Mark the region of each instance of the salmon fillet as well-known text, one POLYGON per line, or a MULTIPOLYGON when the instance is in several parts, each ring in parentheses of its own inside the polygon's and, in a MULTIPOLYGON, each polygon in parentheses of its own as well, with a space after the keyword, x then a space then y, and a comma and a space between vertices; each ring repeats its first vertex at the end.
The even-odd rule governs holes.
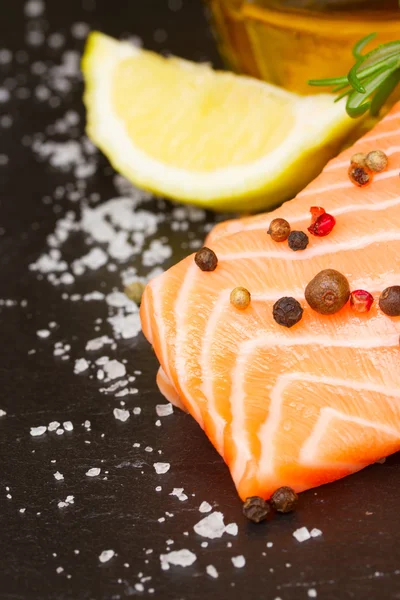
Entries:
POLYGON ((206 241, 218 257, 218 268, 212 272, 200 271, 191 255, 152 281, 146 288, 141 307, 143 331, 153 346, 161 366, 157 379, 162 393, 172 402, 185 408, 197 421, 228 465, 241 499, 254 495, 267 498, 283 484, 300 491, 329 482, 354 472, 400 449, 400 318, 387 317, 378 307, 378 298, 384 288, 400 284, 400 103, 364 138, 328 164, 320 176, 291 201, 271 213, 219 224, 206 241), (327 268, 334 268, 347 277, 352 290, 365 289, 373 294, 375 302, 369 314, 357 314, 347 305, 335 315, 323 316, 311 310, 304 298, 305 287, 316 274, 327 268), (293 252, 286 243, 275 243, 266 232, 272 218, 282 217, 288 220, 292 228, 305 231, 310 224, 310 206, 323 206, 338 222, 329 237, 312 237, 306 251, 293 252), (374 177, 373 183, 367 188, 356 188, 347 176, 350 155, 358 151, 367 152, 377 148, 384 150, 390 159, 388 169, 374 177), (303 319, 289 330, 276 323, 272 315, 273 304, 283 296, 294 296, 304 308, 303 319), (230 304, 230 291, 241 285, 251 291, 251 305, 241 312, 230 304))

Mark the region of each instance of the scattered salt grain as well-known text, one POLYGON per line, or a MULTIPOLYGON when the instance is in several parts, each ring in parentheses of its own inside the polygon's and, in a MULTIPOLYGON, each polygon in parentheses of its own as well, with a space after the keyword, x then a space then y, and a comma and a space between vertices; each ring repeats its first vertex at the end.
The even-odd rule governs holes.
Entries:
POLYGON ((104 336, 99 337, 88 341, 86 345, 86 351, 95 351, 99 350, 105 345, 113 344, 114 340, 108 336, 104 335, 104 336))
POLYGON ((183 491, 183 488, 174 488, 172 492, 170 494, 171 496, 175 496, 181 501, 185 501, 189 498, 188 497, 183 491))
POLYGON ((42 15, 45 9, 45 6, 43 0, 29 0, 29 1, 25 3, 24 10, 25 16, 29 18, 36 18, 42 15))
POLYGON ((161 568, 164 570, 168 570, 171 565, 184 567, 191 566, 197 559, 196 555, 188 549, 180 549, 182 550, 169 552, 168 554, 160 554, 161 568))
POLYGON ((46 426, 40 426, 36 427, 31 427, 30 430, 30 435, 34 437, 40 436, 44 434, 46 432, 47 428, 46 426))
POLYGON ((87 360, 83 358, 80 358, 75 361, 74 369, 74 373, 77 374, 79 374, 85 371, 89 368, 89 364, 87 360))
POLYGON ((99 468, 91 468, 86 472, 86 476, 91 477, 95 477, 99 475, 101 471, 101 469, 99 468))
POLYGON ((208 542, 205 541, 201 543, 201 547, 205 548, 208 547, 208 542))
POLYGON ((130 414, 129 410, 128 410, 116 408, 113 411, 113 412, 115 419, 125 422, 130 416, 130 414))
POLYGON ((112 559, 114 557, 115 553, 115 551, 113 550, 104 550, 99 556, 99 560, 101 563, 105 563, 112 559))
POLYGON ((212 510, 212 506, 208 503, 209 502, 203 501, 200 506, 199 508, 199 512, 203 513, 207 513, 211 511, 212 510))
POLYGON ((19 511, 21 514, 25 513, 26 509, 27 508, 20 508, 19 511))
POLYGON ((56 570, 57 574, 61 574, 64 570, 64 568, 60 566, 56 568, 56 570))
POLYGON ((201 520, 196 524, 194 526, 194 531, 199 535, 206 538, 213 539, 220 538, 225 532, 224 515, 220 512, 214 512, 209 515, 201 520))
POLYGON ((6 416, 7 412, 1 409, 0 410, 0 418, 6 416))
POLYGON ((158 522, 161 523, 165 522, 165 517, 160 517, 159 519, 158 517, 158 522))
POLYGON ((58 470, 57 472, 53 474, 54 478, 58 481, 63 480, 64 478, 63 474, 61 474, 58 470))
POLYGON ((56 421, 52 421, 54 422, 50 422, 48 426, 48 431, 51 431, 49 432, 55 431, 60 427, 60 423, 56 421))
POLYGON ((159 417, 164 417, 173 414, 173 407, 171 403, 167 403, 169 404, 156 405, 156 412, 159 417))
POLYGON ((135 587, 135 589, 139 592, 143 592, 145 588, 144 589, 144 585, 141 583, 136 583, 134 587, 135 587))
POLYGON ((218 578, 218 573, 214 565, 209 565, 206 567, 206 571, 208 575, 215 579, 218 578))
POLYGON ((162 487, 161 486, 157 486, 155 489, 155 491, 159 492, 162 491, 162 487))
POLYGON ((311 537, 313 538, 321 536, 323 532, 319 529, 315 528, 313 528, 310 533, 311 537))
POLYGON ((297 541, 302 542, 303 542, 310 539, 311 537, 310 533, 306 527, 302 527, 294 531, 292 535, 296 538, 297 541))
POLYGON ((155 423, 156 426, 159 427, 161 426, 161 421, 159 420, 158 419, 155 423))
POLYGON ((87 429, 89 429, 91 426, 91 422, 89 420, 85 420, 83 424, 83 426, 87 429))
POLYGON ((112 360, 105 364, 103 368, 106 375, 110 379, 114 379, 126 376, 126 368, 124 364, 116 360, 112 360))
POLYGON ((56 431, 56 434, 59 435, 63 435, 64 433, 64 429, 60 428, 59 427, 56 431))
POLYGON ((234 567, 238 568, 242 568, 245 566, 246 562, 245 557, 242 555, 238 555, 240 556, 233 557, 231 558, 232 564, 233 562, 234 567))
POLYGON ((63 421, 63 426, 66 431, 72 431, 73 429, 73 425, 71 421, 65 421, 64 423, 63 421))
POLYGON ((42 329, 37 331, 37 336, 40 338, 44 339, 49 337, 50 335, 50 331, 46 329, 42 329))
POLYGON ((267 548, 272 548, 273 546, 273 542, 267 542, 267 548))
POLYGON ((317 596, 317 591, 315 589, 311 588, 307 591, 307 592, 308 597, 311 598, 316 598, 317 596))
POLYGON ((138 415, 141 414, 141 408, 139 407, 134 407, 132 412, 133 412, 134 415, 138 415))
POLYGON ((170 468, 170 463, 156 462, 158 463, 154 463, 153 466, 157 474, 164 474, 168 472, 170 468))
POLYGON ((225 528, 225 532, 229 534, 229 535, 236 536, 238 533, 238 525, 235 523, 229 523, 225 528))

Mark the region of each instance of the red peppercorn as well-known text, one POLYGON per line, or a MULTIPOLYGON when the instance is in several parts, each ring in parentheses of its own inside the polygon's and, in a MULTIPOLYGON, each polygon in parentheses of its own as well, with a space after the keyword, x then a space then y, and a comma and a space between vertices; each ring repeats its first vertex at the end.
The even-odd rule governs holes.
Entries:
POLYGON ((352 309, 358 313, 362 313, 369 312, 374 300, 373 296, 368 292, 364 290, 356 290, 351 292, 350 299, 350 304, 352 309))
POLYGON ((308 227, 308 231, 312 234, 316 236, 321 237, 328 235, 332 230, 336 223, 335 218, 331 215, 325 212, 312 223, 310 227, 308 227))
POLYGON ((311 224, 314 224, 320 216, 326 213, 325 209, 321 207, 317 206, 314 206, 310 208, 310 212, 311 214, 312 220, 311 224))

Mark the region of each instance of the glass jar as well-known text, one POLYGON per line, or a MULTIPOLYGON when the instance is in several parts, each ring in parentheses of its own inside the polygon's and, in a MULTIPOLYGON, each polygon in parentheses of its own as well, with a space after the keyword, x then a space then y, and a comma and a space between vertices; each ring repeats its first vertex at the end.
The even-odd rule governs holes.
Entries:
POLYGON ((233 70, 260 78, 299 93, 320 93, 323 89, 309 87, 306 80, 344 75, 354 63, 352 48, 356 41, 372 32, 377 32, 377 37, 365 50, 372 48, 375 44, 400 39, 400 0, 205 0, 211 10, 212 19, 221 54, 233 70))

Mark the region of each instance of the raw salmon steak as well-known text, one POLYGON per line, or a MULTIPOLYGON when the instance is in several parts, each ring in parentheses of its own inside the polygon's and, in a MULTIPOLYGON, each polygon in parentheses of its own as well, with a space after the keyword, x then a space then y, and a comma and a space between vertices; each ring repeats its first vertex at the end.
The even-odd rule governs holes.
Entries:
POLYGON ((383 289, 400 283, 400 103, 364 138, 327 165, 321 175, 294 199, 271 213, 220 224, 210 235, 206 243, 218 256, 218 266, 214 272, 202 272, 191 255, 151 282, 145 290, 141 308, 143 329, 161 364, 157 379, 161 392, 173 403, 188 411, 196 419, 229 467, 241 499, 255 495, 267 498, 283 484, 300 491, 330 482, 356 471, 400 449, 400 318, 387 317, 380 309, 377 301, 383 289), (335 269, 347 277, 352 290, 365 289, 374 295, 374 303, 369 313, 357 314, 348 304, 333 316, 323 316, 313 311, 304 299, 304 289, 316 274, 327 268, 335 269), (310 236, 308 248, 293 252, 287 242, 277 243, 266 233, 272 218, 282 217, 288 220, 292 229, 306 232, 311 222, 310 206, 321 206, 336 218, 336 226, 327 237, 310 236), (367 152, 378 148, 387 153, 390 163, 385 171, 375 175, 372 184, 364 188, 357 188, 348 178, 349 158, 355 152, 367 152), (285 295, 296 298, 304 309, 303 318, 289 330, 273 320, 273 304, 285 295), (243 286, 251 292, 251 304, 244 310, 238 310, 230 302, 230 293, 236 286, 243 286))

